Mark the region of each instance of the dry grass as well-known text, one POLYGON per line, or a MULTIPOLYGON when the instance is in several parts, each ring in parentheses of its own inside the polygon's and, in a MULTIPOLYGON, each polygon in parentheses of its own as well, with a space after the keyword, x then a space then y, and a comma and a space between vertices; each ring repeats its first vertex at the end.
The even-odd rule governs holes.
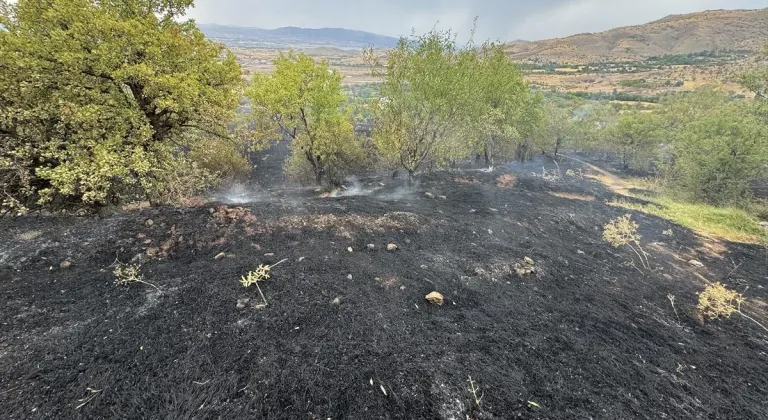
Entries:
POLYGON ((284 217, 268 224, 268 230, 286 229, 296 231, 307 228, 319 230, 330 230, 342 237, 352 240, 355 232, 361 231, 369 233, 378 233, 390 230, 410 228, 418 228, 421 224, 419 217, 413 213, 401 212, 392 212, 380 217, 373 217, 354 214, 339 216, 331 214, 291 216, 284 217))
POLYGON ((496 180, 496 186, 503 188, 514 188, 517 182, 516 177, 510 174, 506 174, 499 176, 496 180))
POLYGON ((590 202, 595 200, 595 196, 572 193, 562 192, 550 192, 549 194, 556 197, 575 200, 590 202))
POLYGON ((721 318, 728 319, 735 313, 751 321, 768 332, 768 327, 767 327, 742 311, 742 305, 745 301, 743 295, 728 289, 725 286, 718 282, 707 287, 699 296, 699 302, 697 308, 702 314, 713 320, 721 318))

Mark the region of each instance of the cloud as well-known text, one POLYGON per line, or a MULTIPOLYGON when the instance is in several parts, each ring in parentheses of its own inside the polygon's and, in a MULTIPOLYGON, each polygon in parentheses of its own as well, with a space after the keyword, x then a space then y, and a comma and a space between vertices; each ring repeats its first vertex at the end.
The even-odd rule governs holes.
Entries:
POLYGON ((766 0, 645 0, 638 2, 606 0, 411 0, 286 0, 278 2, 273 0, 197 0, 195 9, 188 15, 202 23, 214 23, 271 28, 286 26, 318 27, 338 27, 363 30, 392 36, 407 35, 413 30, 424 32, 434 27, 453 29, 463 36, 469 35, 474 17, 479 17, 477 40, 491 39, 502 40, 525 39, 532 40, 566 36, 577 33, 603 31, 614 27, 645 23, 672 14, 686 13, 711 9, 753 9, 766 7, 766 0))

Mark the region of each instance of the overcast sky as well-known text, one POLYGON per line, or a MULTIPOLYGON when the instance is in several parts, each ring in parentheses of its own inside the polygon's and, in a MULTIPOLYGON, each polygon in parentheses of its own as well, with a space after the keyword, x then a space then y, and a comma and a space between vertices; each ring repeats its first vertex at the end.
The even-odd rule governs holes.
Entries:
POLYGON ((621 26, 645 23, 668 15, 713 9, 754 9, 768 7, 768 0, 473 0, 231 0, 196 0, 196 8, 188 15, 200 23, 215 23, 268 28, 295 26, 312 28, 337 27, 362 30, 391 36, 408 35, 413 28, 418 32, 429 31, 438 21, 441 28, 450 28, 462 35, 467 34, 475 16, 479 17, 478 34, 476 38, 508 41, 518 39, 534 40, 565 36, 586 32, 597 32, 621 26))

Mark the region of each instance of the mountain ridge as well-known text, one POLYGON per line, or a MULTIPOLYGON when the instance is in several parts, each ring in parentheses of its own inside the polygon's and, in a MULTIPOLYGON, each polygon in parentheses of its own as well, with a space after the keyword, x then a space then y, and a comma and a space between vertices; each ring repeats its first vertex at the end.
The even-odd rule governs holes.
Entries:
POLYGON ((686 14, 672 15, 644 24, 616 28, 601 32, 576 34, 566 37, 522 43, 507 43, 505 48, 509 56, 516 61, 584 63, 594 61, 623 61, 640 60, 655 56, 675 54, 689 54, 707 51, 728 50, 743 50, 758 51, 768 40, 768 8, 749 10, 711 10, 686 14))
POLYGON ((359 48, 371 45, 375 47, 394 47, 397 43, 397 38, 387 36, 359 30, 329 27, 321 28, 306 28, 291 26, 268 29, 232 25, 210 24, 198 24, 199 29, 209 38, 230 45, 272 48, 279 48, 287 46, 330 46, 346 48, 359 48))

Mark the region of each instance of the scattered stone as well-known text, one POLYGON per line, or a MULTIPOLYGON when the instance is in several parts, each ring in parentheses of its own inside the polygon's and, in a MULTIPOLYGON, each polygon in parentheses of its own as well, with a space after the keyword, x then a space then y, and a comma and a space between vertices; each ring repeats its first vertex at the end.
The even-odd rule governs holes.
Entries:
POLYGON ((149 227, 153 226, 154 225, 154 221, 152 219, 148 219, 145 221, 145 225, 149 227))
POLYGON ((375 250, 376 247, 375 244, 368 244, 367 247, 368 250, 375 250))
POLYGON ((426 191, 425 196, 426 198, 430 199, 434 199, 434 194, 427 192, 426 191))
POLYGON ((444 298, 442 294, 438 292, 434 291, 436 292, 432 292, 425 296, 425 298, 429 303, 434 304, 440 306, 442 306, 444 302, 444 298))
POLYGON ((147 245, 152 243, 152 239, 145 239, 143 242, 143 244, 147 245))
POLYGON ((442 200, 447 200, 447 196, 443 195, 439 195, 438 198, 442 200))
POLYGON ((146 238, 146 235, 142 233, 138 233, 136 236, 137 239, 142 239, 146 238))
POLYGON ((305 260, 307 258, 303 257, 300 257, 298 260, 298 262, 301 262, 305 260))
POLYGON ((585 253, 585 252, 579 249, 577 249, 577 254, 584 255, 585 253))
POLYGON ((695 267, 700 268, 704 268, 705 266, 704 264, 699 261, 693 259, 689 261, 689 264, 695 267))
POLYGON ((275 254, 273 253, 265 253, 264 256, 267 257, 274 257, 275 254))
POLYGON ((237 309, 244 309, 249 302, 250 300, 250 298, 239 298, 237 301, 237 306, 236 304, 237 309))
POLYGON ((332 302, 332 305, 337 306, 339 306, 341 304, 341 300, 340 297, 336 297, 332 302))
POLYGON ((405 285, 401 285, 400 288, 401 291, 403 291, 407 288, 406 287, 405 285))
POLYGON ((387 250, 391 252, 396 251, 399 249, 398 245, 394 244, 395 243, 391 243, 387 245, 387 250))
POLYGON ((493 235, 493 230, 489 229, 488 228, 488 233, 489 235, 493 235))
POLYGON ((349 280, 353 280, 353 276, 352 274, 348 274, 347 279, 349 280))
POLYGON ((209 214, 213 214, 215 211, 215 209, 213 208, 209 208, 208 210, 209 214))
POLYGON ((524 262, 529 265, 532 266, 536 265, 535 264, 534 260, 527 256, 525 257, 524 258, 524 262))
POLYGON ((420 268, 423 269, 428 269, 428 266, 426 265, 421 265, 420 268))
POLYGON ((68 260, 66 260, 60 263, 60 267, 62 270, 66 270, 70 268, 72 266, 72 262, 68 260))
POLYGON ((214 257, 215 260, 219 260, 225 258, 227 254, 223 252, 222 252, 218 254, 214 257))
POLYGON ((349 253, 353 253, 353 249, 352 247, 348 247, 347 250, 349 253))

